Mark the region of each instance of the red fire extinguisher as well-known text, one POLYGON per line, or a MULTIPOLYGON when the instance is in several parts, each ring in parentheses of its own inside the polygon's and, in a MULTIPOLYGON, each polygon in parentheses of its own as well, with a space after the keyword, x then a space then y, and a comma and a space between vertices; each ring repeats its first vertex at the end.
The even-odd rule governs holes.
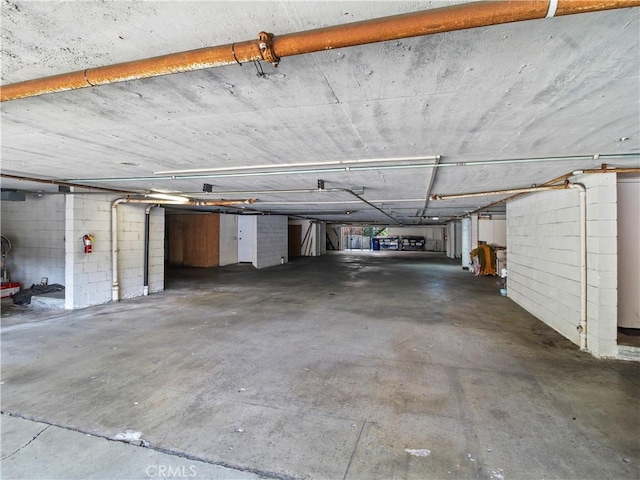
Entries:
POLYGON ((92 251, 92 246, 94 241, 94 237, 93 236, 89 234, 85 234, 82 239, 83 240, 84 248, 84 253, 91 253, 92 251))

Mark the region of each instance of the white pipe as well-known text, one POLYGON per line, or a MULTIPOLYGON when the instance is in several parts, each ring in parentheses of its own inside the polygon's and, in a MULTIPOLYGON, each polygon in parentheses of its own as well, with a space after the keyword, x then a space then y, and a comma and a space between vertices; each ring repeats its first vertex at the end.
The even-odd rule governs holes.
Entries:
POLYGON ((584 185, 579 183, 570 183, 568 187, 579 190, 580 200, 580 226, 581 260, 581 313, 580 322, 577 328, 580 335, 580 349, 583 351, 588 351, 587 344, 587 310, 588 306, 587 297, 588 293, 587 274, 587 216, 586 189, 584 185))
POLYGON ((118 251, 117 244, 118 240, 117 235, 117 205, 127 201, 127 198, 118 198, 112 202, 111 221, 111 232, 112 254, 112 301, 116 302, 119 301, 119 290, 118 267, 118 251))
POLYGON ((150 213, 151 209, 159 205, 154 204, 150 204, 145 209, 145 222, 144 255, 145 255, 144 259, 143 286, 143 296, 148 296, 149 292, 148 278, 149 274, 149 254, 150 232, 149 221, 150 223, 150 213))

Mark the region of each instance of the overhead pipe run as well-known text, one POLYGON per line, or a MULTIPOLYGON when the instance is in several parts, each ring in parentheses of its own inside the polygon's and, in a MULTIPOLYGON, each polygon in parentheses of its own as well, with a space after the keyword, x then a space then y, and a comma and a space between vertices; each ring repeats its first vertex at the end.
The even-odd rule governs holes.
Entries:
POLYGON ((494 25, 567 15, 640 6, 640 0, 527 0, 475 2, 374 19, 277 36, 264 32, 258 33, 258 39, 176 53, 150 58, 94 68, 6 85, 0 89, 0 102, 70 90, 223 66, 263 60, 272 63, 275 67, 283 57, 353 46, 494 25))
MULTIPOLYGON (((595 169, 577 170, 555 178, 540 185, 541 187, 558 184, 560 182, 565 182, 570 178, 579 174, 606 173, 640 173, 640 168, 628 168, 610 167, 606 164, 602 164, 601 169, 595 169)), ((492 202, 489 204, 472 211, 469 214, 477 213, 499 204, 504 203, 517 197, 523 193, 518 193, 508 197, 492 202)), ((629 154, 632 155, 639 156, 636 154, 629 154)))
POLYGON ((304 189, 284 190, 270 190, 226 192, 215 192, 218 194, 275 194, 294 194, 313 193, 336 192, 345 192, 356 198, 361 202, 366 204, 393 220, 397 224, 402 225, 402 223, 379 207, 364 198, 360 195, 349 189, 336 187, 329 188, 304 189))
MULTIPOLYGON (((624 153, 620 154, 601 154, 555 157, 542 157, 473 161, 467 162, 439 163, 440 156, 426 157, 404 157, 404 163, 396 163, 403 158, 360 160, 347 160, 305 164, 298 163, 256 167, 248 166, 215 168, 207 169, 196 169, 192 172, 204 171, 214 173, 198 173, 157 176, 87 178, 75 179, 61 179, 60 182, 91 182, 95 183, 116 182, 165 181, 222 178, 233 178, 303 174, 335 173, 355 171, 388 170, 404 169, 491 166, 510 164, 589 160, 637 160, 640 156, 636 153, 624 153), (312 166, 318 168, 296 168, 300 166, 312 166), (420 162, 429 159, 430 163, 420 162), (386 161, 387 164, 378 164, 386 161), (321 165, 334 165, 323 167, 321 165)), ((187 173, 191 170, 181 170, 187 173)))
MULTIPOLYGON (((124 194, 132 194, 136 192, 127 191, 127 190, 107 188, 108 187, 91 186, 51 179, 44 179, 32 177, 13 175, 12 174, 0 173, 0 177, 22 181, 52 185, 73 188, 78 188, 96 190, 100 192, 124 194)), ((86 191, 81 193, 87 193, 86 191)))
POLYGON ((150 234, 150 212, 152 208, 160 206, 156 204, 150 204, 145 209, 145 223, 144 246, 144 257, 143 280, 143 296, 147 296, 149 292, 149 268, 150 234))
POLYGON ((456 199, 480 197, 496 195, 518 194, 550 190, 557 190, 570 188, 565 184, 561 185, 540 186, 532 187, 501 190, 455 194, 434 194, 430 196, 430 200, 434 201, 439 200, 452 200, 456 199))

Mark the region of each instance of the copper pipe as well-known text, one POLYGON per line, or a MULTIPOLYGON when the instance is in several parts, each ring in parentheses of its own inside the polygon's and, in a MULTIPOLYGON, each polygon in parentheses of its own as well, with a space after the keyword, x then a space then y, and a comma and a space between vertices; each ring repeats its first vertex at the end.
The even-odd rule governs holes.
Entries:
POLYGON ((50 180, 38 178, 14 175, 10 174, 1 173, 0 177, 32 182, 53 185, 77 188, 96 190, 103 192, 116 193, 122 194, 125 193, 134 193, 126 190, 118 189, 113 189, 105 187, 91 186, 55 180, 50 180))
POLYGON ((455 194, 434 194, 430 196, 430 200, 448 200, 465 198, 469 198, 489 196, 493 195, 514 194, 530 193, 533 192, 550 190, 563 189, 569 188, 568 185, 562 184, 564 185, 558 185, 542 186, 522 188, 502 190, 479 192, 455 194))
MULTIPOLYGON (((603 173, 640 173, 640 167, 638 168, 618 168, 596 169, 592 169, 582 170, 582 173, 586 174, 603 173)), ((573 176, 573 173, 569 175, 569 176, 573 176)))
MULTIPOLYGON (((276 64, 283 57, 352 46, 514 22, 543 18, 549 13, 550 0, 507 1, 483 1, 434 9, 287 34, 277 37, 261 32, 258 39, 220 46, 203 48, 118 64, 94 68, 6 85, 0 88, 0 101, 4 101, 93 86, 203 69, 257 60, 265 60, 276 64)), ((565 15, 640 6, 640 0, 559 0, 555 15, 565 15)))
MULTIPOLYGON (((604 168, 602 169, 593 169, 581 170, 584 174, 605 173, 640 173, 640 168, 604 168)), ((524 194, 522 193, 517 193, 510 196, 493 202, 470 212, 467 214, 474 214, 492 207, 499 204, 504 203, 517 197, 524 194)), ((540 185, 540 187, 548 186, 567 181, 570 177, 575 176, 573 171, 555 178, 540 185)))

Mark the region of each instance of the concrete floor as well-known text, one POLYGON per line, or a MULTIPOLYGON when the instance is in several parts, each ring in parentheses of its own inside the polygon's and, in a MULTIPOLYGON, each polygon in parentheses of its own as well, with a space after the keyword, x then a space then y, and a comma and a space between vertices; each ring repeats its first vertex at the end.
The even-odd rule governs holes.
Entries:
POLYGON ((495 278, 473 276, 442 255, 425 253, 364 252, 303 259, 261 271, 242 264, 218 269, 170 270, 165 293, 72 312, 39 310, 3 305, 2 344, 2 478, 166 478, 169 471, 176 478, 459 479, 637 479, 640 475, 640 363, 593 359, 499 293, 495 278), (133 444, 107 441, 129 430, 133 444), (151 467, 165 467, 163 476, 151 467))

